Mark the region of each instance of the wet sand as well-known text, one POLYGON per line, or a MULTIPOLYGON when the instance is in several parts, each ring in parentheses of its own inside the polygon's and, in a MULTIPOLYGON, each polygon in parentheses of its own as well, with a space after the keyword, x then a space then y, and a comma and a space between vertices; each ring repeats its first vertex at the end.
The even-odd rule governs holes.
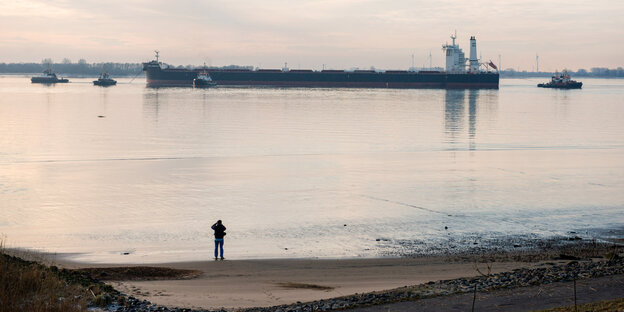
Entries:
MULTIPOLYGON (((315 260, 297 259, 204 261, 197 262, 163 263, 155 266, 183 269, 199 270, 203 272, 198 278, 184 280, 126 281, 109 281, 115 288, 127 294, 159 304, 174 307, 201 308, 237 308, 267 306, 324 299, 358 293, 382 290, 440 280, 475 276, 479 275, 472 262, 448 263, 444 258, 392 258, 370 259, 315 260)), ((499 262, 492 265, 492 273, 512 270, 516 268, 538 266, 540 263, 499 262)), ((55 262, 62 266, 73 268, 119 266, 115 265, 68 262, 61 258, 55 262)), ((487 271, 485 264, 479 264, 481 272, 487 271)))

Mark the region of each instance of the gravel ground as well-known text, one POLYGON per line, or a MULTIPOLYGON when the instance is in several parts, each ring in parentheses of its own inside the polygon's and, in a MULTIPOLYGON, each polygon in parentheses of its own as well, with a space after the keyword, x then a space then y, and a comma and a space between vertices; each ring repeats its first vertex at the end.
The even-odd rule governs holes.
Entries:
MULTIPOLYGON (((541 310, 550 308, 574 305, 574 282, 559 282, 541 285, 509 289, 500 289, 476 294, 475 311, 504 311, 508 312, 541 310)), ((457 311, 471 311, 474 293, 465 293, 415 301, 411 301, 360 308, 356 308, 348 311, 361 312, 403 312, 416 311, 423 312, 446 311, 450 312, 457 311)), ((615 299, 624 297, 624 274, 608 276, 576 281, 577 304, 582 304, 615 299)))

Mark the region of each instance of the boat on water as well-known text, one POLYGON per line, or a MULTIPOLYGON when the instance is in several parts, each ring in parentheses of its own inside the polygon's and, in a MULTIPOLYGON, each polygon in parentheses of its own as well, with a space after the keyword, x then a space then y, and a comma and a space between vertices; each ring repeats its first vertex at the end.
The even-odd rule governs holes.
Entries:
POLYGON ((193 85, 196 87, 201 88, 212 87, 217 85, 217 83, 212 80, 209 73, 205 72, 201 72, 196 76, 198 77, 193 80, 193 85))
POLYGON ((69 80, 65 78, 60 78, 49 68, 45 70, 44 70, 42 74, 39 76, 32 77, 31 80, 32 83, 42 83, 46 84, 61 83, 65 83, 69 82, 69 80))
POLYGON ((446 44, 442 46, 446 56, 446 70, 387 70, 383 71, 373 70, 319 70, 303 69, 291 70, 286 66, 281 69, 221 68, 202 68, 190 69, 170 67, 159 61, 158 50, 155 59, 142 65, 146 75, 146 82, 149 87, 174 86, 192 86, 201 73, 206 73, 214 83, 220 86, 255 86, 278 87, 310 87, 333 88, 427 88, 458 89, 471 88, 478 89, 482 88, 499 89, 499 74, 496 67, 492 62, 486 63, 481 63, 477 56, 476 40, 474 36, 470 38, 470 59, 466 58, 464 52, 455 42, 456 36, 452 35, 452 44, 446 44))
POLYGON ((109 86, 116 85, 117 81, 111 78, 107 72, 101 73, 98 79, 93 81, 93 84, 99 86, 109 86))
POLYGON ((561 73, 556 72, 552 77, 550 82, 545 83, 541 83, 537 85, 538 87, 547 88, 571 89, 582 89, 582 83, 571 79, 567 71, 565 70, 561 73))

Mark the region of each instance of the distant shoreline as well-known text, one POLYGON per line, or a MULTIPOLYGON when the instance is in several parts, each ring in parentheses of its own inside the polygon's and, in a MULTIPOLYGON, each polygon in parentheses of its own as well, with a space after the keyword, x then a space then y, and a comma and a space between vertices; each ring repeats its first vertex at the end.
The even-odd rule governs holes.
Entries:
MULTIPOLYGON (((102 72, 107 72, 114 76, 134 76, 143 71, 143 63, 115 63, 111 62, 97 63, 87 63, 83 60, 77 63, 38 63, 0 63, 0 74, 37 74, 50 67, 59 74, 67 76, 76 75, 83 75, 85 76, 98 75, 102 72)), ((579 78, 624 78, 624 70, 622 67, 614 68, 594 67, 589 70, 581 69, 575 71, 567 70, 572 77, 579 78)), ((548 78, 554 75, 554 72, 537 72, 522 70, 516 70, 509 68, 504 70, 499 71, 500 78, 548 78)), ((255 66, 235 65, 227 65, 225 66, 208 66, 211 68, 242 68, 253 69, 255 66)), ((180 69, 194 69, 201 68, 201 65, 169 65, 170 67, 180 69)))
MULTIPOLYGON (((60 72, 57 72, 57 75, 67 78, 98 78, 100 74, 68 74, 60 72)), ((41 74, 41 72, 33 72, 31 73, 0 73, 0 76, 14 76, 12 77, 21 76, 28 76, 29 79, 32 76, 36 76, 41 74)), ((142 72, 138 74, 126 74, 114 75, 115 78, 124 78, 145 77, 145 74, 142 72)))
MULTIPOLYGON (((73 74, 71 73, 57 72, 58 76, 69 78, 97 78, 99 75, 99 73, 73 74)), ((515 80, 530 79, 548 79, 550 75, 521 76, 501 75, 500 78, 503 79, 515 80)), ((41 74, 41 72, 0 72, 0 76, 28 76, 28 78, 41 74)), ((116 78, 145 78, 145 72, 139 72, 141 73, 114 74, 110 74, 116 78)), ((624 79, 624 76, 620 77, 596 76, 573 76, 574 78, 583 79, 598 79, 619 80, 624 79)))

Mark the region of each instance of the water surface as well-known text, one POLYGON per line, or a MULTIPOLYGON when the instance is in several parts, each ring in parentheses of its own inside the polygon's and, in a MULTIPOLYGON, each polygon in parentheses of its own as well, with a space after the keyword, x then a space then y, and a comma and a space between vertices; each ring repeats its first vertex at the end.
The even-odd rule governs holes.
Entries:
POLYGON ((219 218, 228 226, 225 248, 227 258, 367 257, 393 255, 406 252, 471 248, 504 237, 539 238, 568 235, 571 230, 589 238, 599 229, 622 229, 624 225, 624 81, 618 80, 585 79, 583 90, 556 90, 536 88, 537 80, 502 80, 500 90, 396 90, 374 89, 177 88, 147 89, 143 81, 120 79, 117 87, 94 87, 88 79, 71 79, 71 83, 52 86, 31 84, 27 77, 0 75, 0 232, 7 236, 7 245, 56 252, 76 252, 78 260, 110 262, 151 262, 211 259, 213 246, 210 226, 219 218))

